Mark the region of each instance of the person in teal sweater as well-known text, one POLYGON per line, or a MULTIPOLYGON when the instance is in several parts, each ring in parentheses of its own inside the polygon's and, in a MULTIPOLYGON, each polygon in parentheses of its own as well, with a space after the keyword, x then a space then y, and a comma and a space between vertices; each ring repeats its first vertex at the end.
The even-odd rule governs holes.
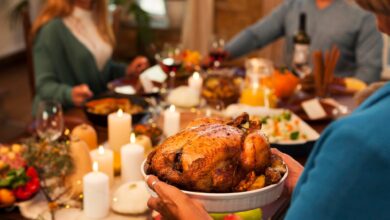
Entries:
MULTIPOLYGON (((289 174, 286 180, 286 186, 287 192, 292 193, 292 201, 285 219, 290 220, 315 219, 317 220, 338 219, 389 219, 390 195, 389 187, 390 177, 390 143, 388 125, 390 118, 390 84, 389 82, 365 101, 349 116, 332 123, 323 133, 317 142, 304 169, 299 163, 289 156, 274 149, 273 152, 280 155, 288 166, 289 174)), ((158 194, 159 198, 150 198, 148 204, 150 208, 156 210, 169 219, 210 219, 210 217, 200 204, 190 199, 178 189, 160 181, 154 176, 148 176, 147 181, 148 185, 158 194)), ((390 0, 355 0, 360 5, 366 9, 376 13, 377 23, 380 30, 390 35, 390 0)))
POLYGON ((107 5, 105 0, 77 0, 73 1, 69 0, 48 0, 40 15, 35 22, 33 28, 33 52, 35 79, 37 92, 34 101, 33 112, 38 103, 43 100, 54 100, 60 102, 65 108, 73 106, 79 106, 83 104, 86 99, 105 91, 107 82, 119 77, 132 74, 138 74, 148 67, 148 60, 143 57, 137 57, 131 64, 127 66, 123 64, 114 62, 111 58, 112 53, 115 42, 113 34, 107 20, 107 5))

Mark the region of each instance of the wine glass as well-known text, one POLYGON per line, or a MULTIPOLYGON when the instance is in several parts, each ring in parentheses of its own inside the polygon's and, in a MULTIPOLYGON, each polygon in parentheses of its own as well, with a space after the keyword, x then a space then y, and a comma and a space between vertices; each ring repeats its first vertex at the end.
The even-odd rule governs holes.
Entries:
POLYGON ((61 104, 55 101, 43 101, 39 103, 36 115, 36 131, 39 137, 46 140, 50 141, 54 141, 58 139, 61 135, 64 127, 63 113, 61 104))
POLYGON ((220 67, 222 62, 227 56, 227 54, 224 48, 225 48, 225 40, 221 38, 217 38, 212 41, 210 50, 209 54, 211 63, 214 68, 218 68, 220 67))
POLYGON ((258 58, 253 58, 246 60, 245 64, 246 72, 247 77, 252 80, 256 80, 254 79, 261 80, 269 76, 274 72, 273 64, 272 61, 266 59, 258 58))
POLYGON ((224 110, 225 110, 225 104, 221 99, 215 100, 210 101, 212 100, 207 101, 206 99, 202 98, 199 105, 199 109, 200 109, 197 113, 199 116, 204 117, 204 116, 207 117, 220 116, 222 115, 224 110))
POLYGON ((175 84, 175 78, 177 73, 181 67, 182 65, 182 52, 180 46, 172 46, 168 44, 165 44, 163 49, 162 52, 156 54, 155 57, 156 60, 160 65, 163 70, 168 76, 168 87, 169 89, 173 89, 175 84))

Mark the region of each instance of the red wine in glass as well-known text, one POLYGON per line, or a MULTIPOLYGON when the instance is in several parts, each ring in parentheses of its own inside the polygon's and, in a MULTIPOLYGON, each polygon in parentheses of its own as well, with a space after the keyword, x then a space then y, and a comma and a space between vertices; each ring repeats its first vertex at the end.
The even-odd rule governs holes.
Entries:
POLYGON ((214 50, 210 51, 209 55, 211 60, 211 64, 212 63, 214 67, 219 67, 222 61, 227 57, 227 52, 222 49, 216 49, 218 50, 214 50))
POLYGON ((172 72, 176 73, 180 68, 182 66, 182 62, 179 60, 172 58, 166 58, 161 61, 161 65, 165 73, 170 74, 172 72))
POLYGON ((182 65, 182 61, 178 59, 176 59, 169 57, 170 58, 165 58, 161 60, 160 64, 163 70, 168 76, 168 87, 169 89, 173 89, 175 85, 175 82, 176 74, 181 67, 182 65))
POLYGON ((209 54, 213 62, 216 61, 222 62, 225 58, 226 58, 227 54, 225 51, 221 50, 214 50, 216 51, 211 51, 209 54))

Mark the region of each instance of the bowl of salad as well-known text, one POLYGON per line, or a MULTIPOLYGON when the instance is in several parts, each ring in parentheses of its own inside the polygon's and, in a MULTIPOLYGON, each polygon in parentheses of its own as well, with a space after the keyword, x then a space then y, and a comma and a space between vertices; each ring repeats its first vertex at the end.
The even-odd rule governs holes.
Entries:
POLYGON ((18 144, 8 145, 4 145, 0 144, 0 208, 5 208, 14 206, 18 202, 26 201, 32 198, 37 194, 40 189, 40 181, 39 176, 37 170, 33 167, 27 166, 22 155, 23 153, 23 146, 18 144))

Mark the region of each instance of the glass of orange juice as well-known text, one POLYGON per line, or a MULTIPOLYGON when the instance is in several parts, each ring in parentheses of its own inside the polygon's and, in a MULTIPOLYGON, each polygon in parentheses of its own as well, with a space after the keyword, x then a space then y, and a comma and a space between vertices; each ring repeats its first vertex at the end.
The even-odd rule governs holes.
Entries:
POLYGON ((259 82, 252 82, 251 85, 247 86, 244 87, 241 93, 240 102, 242 104, 244 104, 252 106, 262 106, 271 108, 275 108, 276 107, 277 99, 272 89, 260 84, 259 82))
POLYGON ((263 79, 269 76, 273 71, 273 65, 271 61, 263 59, 253 58, 246 61, 246 78, 245 82, 244 87, 241 92, 240 103, 252 106, 262 106, 272 108, 276 107, 277 99, 270 85, 263 83, 263 79))

